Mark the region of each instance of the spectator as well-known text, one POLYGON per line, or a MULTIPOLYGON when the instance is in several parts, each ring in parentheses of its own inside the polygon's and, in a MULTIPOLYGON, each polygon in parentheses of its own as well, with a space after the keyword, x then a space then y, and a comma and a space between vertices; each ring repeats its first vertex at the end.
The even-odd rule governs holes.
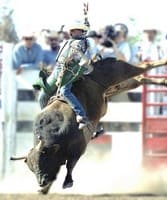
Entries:
MULTIPOLYGON (((115 57, 120 60, 127 61, 125 62, 130 62, 131 60, 131 48, 127 40, 128 34, 128 29, 126 25, 121 23, 118 23, 113 26, 111 25, 106 26, 104 30, 103 37, 103 41, 102 45, 105 47, 102 50, 102 57, 115 57)), ((112 101, 129 101, 129 98, 126 92, 125 92, 111 98, 112 101)))
POLYGON ((137 53, 139 62, 146 61, 154 61, 159 59, 163 57, 164 57, 163 52, 161 48, 160 44, 157 40, 158 30, 155 28, 145 28, 143 31, 143 36, 142 40, 139 44, 138 47, 138 51, 137 53))
POLYGON ((88 37, 93 39, 95 43, 95 45, 99 46, 98 45, 100 44, 100 40, 102 37, 102 35, 93 30, 91 32, 90 30, 87 36, 88 37))
MULTIPOLYGON (((138 46, 138 52, 137 54, 139 62, 146 61, 155 61, 161 59, 165 57, 165 54, 163 49, 160 43, 157 39, 158 33, 160 32, 156 29, 158 28, 150 27, 148 27, 143 29, 143 39, 139 45, 138 46)), ((161 102, 163 98, 162 93, 153 94, 155 93, 150 93, 148 96, 148 100, 151 102, 161 102)), ((162 110, 162 107, 150 107, 148 110, 148 114, 151 115, 157 115, 161 114, 162 110)), ((162 74, 162 69, 164 68, 160 67, 162 68, 152 69, 149 73, 149 75, 153 75, 162 74)), ((153 86, 147 86, 151 89, 154 89, 158 87, 159 86, 155 86, 151 85, 153 86)))
POLYGON ((43 59, 44 64, 53 66, 54 62, 55 64, 56 57, 60 48, 59 40, 59 36, 57 32, 56 31, 52 31, 48 34, 47 38, 47 42, 49 46, 49 49, 45 49, 43 50, 44 52, 44 61, 43 59))
POLYGON ((102 35, 97 33, 96 31, 92 30, 93 31, 89 31, 89 32, 87 36, 87 37, 93 39, 88 41, 93 44, 91 46, 95 49, 93 50, 97 53, 95 54, 101 54, 101 52, 102 46, 100 45, 101 41, 100 41, 102 37, 102 35))
MULTIPOLYGON (((114 49, 114 51, 115 55, 119 57, 122 61, 123 60, 127 62, 130 62, 131 60, 131 49, 129 44, 127 40, 128 34, 128 29, 126 25, 121 23, 119 23, 114 25, 114 28, 116 32, 116 38, 115 36, 114 41, 118 49, 118 52, 117 49, 114 49)), ((115 47, 113 44, 113 48, 115 47)))
POLYGON ((58 32, 59 36, 60 43, 65 41, 71 38, 70 37, 70 36, 68 32, 66 31, 64 31, 62 30, 58 32))
POLYGON ((47 38, 51 31, 50 30, 50 29, 45 28, 40 31, 38 36, 37 37, 37 43, 39 43, 43 49, 45 49, 49 48, 48 39, 47 38))
POLYGON ((118 23, 113 26, 111 25, 105 27, 104 34, 104 39, 103 43, 102 43, 104 47, 103 52, 103 57, 117 57, 115 58, 128 62, 132 61, 131 60, 131 49, 129 44, 127 40, 128 34, 128 29, 126 25, 121 23, 118 23))
POLYGON ((43 61, 43 53, 42 49, 40 45, 36 43, 34 34, 31 32, 27 31, 23 34, 22 35, 22 40, 17 44, 15 46, 12 53, 12 65, 14 70, 16 70, 16 74, 20 74, 23 70, 34 69, 40 69, 40 63, 44 62, 43 61))

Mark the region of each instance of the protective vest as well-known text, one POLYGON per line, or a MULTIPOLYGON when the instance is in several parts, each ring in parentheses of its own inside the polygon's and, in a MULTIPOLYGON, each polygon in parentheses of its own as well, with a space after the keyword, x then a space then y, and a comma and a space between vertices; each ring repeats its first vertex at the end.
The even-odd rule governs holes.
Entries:
POLYGON ((59 88, 65 85, 73 82, 83 75, 83 73, 87 71, 88 70, 84 66, 80 65, 81 59, 82 61, 85 55, 83 54, 87 51, 88 45, 87 40, 85 39, 80 39, 76 40, 72 39, 66 42, 61 48, 57 56, 55 70, 59 71, 55 74, 53 70, 52 75, 51 75, 45 82, 43 78, 41 78, 32 86, 36 89, 38 89, 43 88, 46 93, 51 94, 56 90, 56 84, 58 88, 59 88))
POLYGON ((76 80, 83 74, 86 69, 84 66, 80 66, 80 60, 84 57, 84 53, 85 53, 88 47, 87 44, 87 40, 85 39, 72 39, 66 42, 66 43, 59 52, 59 54, 57 58, 57 67, 60 68, 60 72, 58 77, 57 78, 56 84, 58 87, 62 87, 62 86, 70 83, 75 81, 76 80))

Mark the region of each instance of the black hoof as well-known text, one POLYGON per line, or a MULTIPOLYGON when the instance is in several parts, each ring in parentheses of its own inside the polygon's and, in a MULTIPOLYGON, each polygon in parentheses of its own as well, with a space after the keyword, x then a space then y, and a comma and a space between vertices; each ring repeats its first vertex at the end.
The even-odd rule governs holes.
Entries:
POLYGON ((37 191, 39 192, 38 193, 42 195, 44 195, 48 194, 48 191, 46 191, 42 189, 37 191))
POLYGON ((73 180, 72 182, 64 183, 63 184, 63 189, 69 188, 73 186, 73 180))

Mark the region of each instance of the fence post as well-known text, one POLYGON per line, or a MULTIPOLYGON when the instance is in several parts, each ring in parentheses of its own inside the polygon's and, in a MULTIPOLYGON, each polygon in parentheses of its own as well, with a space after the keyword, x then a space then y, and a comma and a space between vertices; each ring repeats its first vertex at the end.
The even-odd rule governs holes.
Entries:
POLYGON ((16 133, 16 90, 15 81, 13 81, 14 77, 12 70, 11 60, 11 56, 13 45, 8 43, 3 43, 3 51, 2 58, 3 62, 2 75, 1 84, 2 92, 1 90, 2 98, 2 108, 3 126, 3 130, 2 139, 3 143, 1 148, 2 148, 3 155, 2 157, 1 176, 4 177, 10 168, 10 157, 12 154, 14 150, 16 133))

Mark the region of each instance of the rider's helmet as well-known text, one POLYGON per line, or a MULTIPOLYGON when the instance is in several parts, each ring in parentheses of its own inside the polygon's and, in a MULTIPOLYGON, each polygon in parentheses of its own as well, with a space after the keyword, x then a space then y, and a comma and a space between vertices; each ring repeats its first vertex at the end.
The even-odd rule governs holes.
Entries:
POLYGON ((114 26, 115 32, 122 32, 126 38, 127 34, 128 36, 128 28, 125 24, 121 23, 116 23, 114 26))
POLYGON ((75 21, 75 22, 71 24, 68 28, 69 31, 72 38, 78 39, 85 38, 88 30, 89 29, 87 25, 83 24, 85 23, 81 21, 75 21), (76 36, 75 33, 73 36, 73 30, 80 30, 81 32, 82 33, 78 33, 80 34, 76 36))
POLYGON ((77 29, 81 30, 85 32, 87 32, 89 28, 88 27, 88 26, 83 23, 85 22, 79 21, 75 21, 75 22, 71 24, 68 28, 69 28, 69 31, 77 29))

